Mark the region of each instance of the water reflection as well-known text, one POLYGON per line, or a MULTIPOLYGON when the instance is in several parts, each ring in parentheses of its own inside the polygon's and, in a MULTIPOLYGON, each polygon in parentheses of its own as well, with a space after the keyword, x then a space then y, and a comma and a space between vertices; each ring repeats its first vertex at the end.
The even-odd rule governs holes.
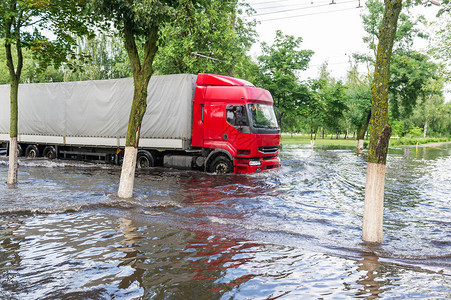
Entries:
POLYGON ((367 254, 363 256, 363 260, 358 262, 358 267, 357 271, 362 271, 363 273, 359 279, 356 283, 362 285, 362 289, 357 292, 355 296, 365 296, 366 299, 374 299, 378 298, 383 291, 381 288, 381 281, 376 280, 381 277, 379 269, 380 267, 379 259, 376 255, 372 254, 367 254))
POLYGON ((247 274, 237 278, 231 278, 228 282, 218 283, 218 279, 224 278, 228 269, 235 269, 252 259, 252 248, 258 247, 258 244, 235 241, 201 232, 192 233, 166 230, 157 226, 140 226, 130 219, 120 218, 119 230, 123 233, 124 238, 117 250, 126 254, 120 258, 121 262, 117 267, 129 266, 135 270, 121 280, 119 287, 127 289, 135 283, 143 290, 143 297, 153 299, 195 299, 204 297, 210 293, 218 295, 250 280, 255 275, 247 274))

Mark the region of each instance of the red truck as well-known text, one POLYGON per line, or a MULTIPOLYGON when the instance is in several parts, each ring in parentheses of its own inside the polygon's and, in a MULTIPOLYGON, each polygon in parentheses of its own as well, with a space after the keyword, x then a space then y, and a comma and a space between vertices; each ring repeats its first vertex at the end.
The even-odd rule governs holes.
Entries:
MULTIPOLYGON (((274 111, 272 97, 268 91, 254 86, 245 80, 215 74, 178 74, 172 75, 153 76, 148 87, 148 106, 142 124, 137 163, 138 168, 161 166, 186 169, 200 169, 208 172, 225 173, 231 172, 240 173, 260 172, 280 167, 279 153, 280 149, 280 131, 274 111)), ((26 84, 19 86, 19 153, 28 157, 39 157, 101 161, 109 163, 121 164, 133 89, 133 79, 106 80, 60 83, 26 84)), ((0 86, 0 145, 6 153, 9 137, 9 85, 0 86)))

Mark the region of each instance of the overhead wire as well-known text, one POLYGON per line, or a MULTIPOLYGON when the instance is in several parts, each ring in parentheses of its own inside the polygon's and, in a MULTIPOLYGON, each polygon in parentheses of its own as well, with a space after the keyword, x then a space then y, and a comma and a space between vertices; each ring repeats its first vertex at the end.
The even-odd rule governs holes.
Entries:
POLYGON ((291 1, 293 0, 277 0, 275 1, 268 1, 257 3, 259 2, 251 4, 251 3, 249 4, 254 5, 259 5, 266 4, 279 3, 284 2, 291 1))
POLYGON ((288 9, 277 11, 270 12, 264 13, 258 13, 252 16, 254 16, 255 17, 264 15, 275 14, 279 13, 295 11, 300 10, 310 9, 320 7, 328 6, 334 4, 344 4, 354 2, 356 2, 356 0, 349 0, 347 1, 342 2, 336 3, 338 2, 332 2, 334 3, 329 2, 326 4, 317 5, 313 6, 297 8, 292 9, 288 9))
MULTIPOLYGON (((315 4, 319 4, 326 3, 330 4, 330 0, 326 0, 324 1, 309 1, 305 3, 289 4, 280 5, 274 6, 260 7, 254 8, 257 10, 266 10, 276 8, 292 7, 301 6, 309 6, 315 4)), ((279 4, 278 2, 277 4, 279 4)))
POLYGON ((357 8, 343 8, 345 9, 341 9, 326 11, 312 13, 304 14, 289 16, 275 18, 269 19, 259 20, 259 22, 275 21, 276 20, 286 19, 302 17, 307 16, 324 14, 338 12, 351 10, 355 10, 357 8))
MULTIPOLYGON (((356 8, 363 8, 360 4, 361 0, 349 0, 341 2, 336 2, 336 0, 331 0, 326 4, 298 8, 294 9, 290 9, 278 11, 269 12, 251 15, 247 18, 256 18, 260 22, 276 21, 277 20, 296 18, 308 16, 325 14, 344 11, 350 10, 354 10, 356 8), (292 15, 286 16, 267 19, 259 19, 257 18, 266 15, 270 15, 289 12, 296 10, 301 10, 312 9, 320 7, 323 7, 331 5, 336 5, 352 3, 354 2, 358 2, 358 6, 354 8, 350 8, 350 7, 342 9, 331 10, 315 12, 303 14, 292 15)), ((274 1, 269 1, 270 3, 274 1)), ((319 3, 324 3, 323 1, 319 3)))

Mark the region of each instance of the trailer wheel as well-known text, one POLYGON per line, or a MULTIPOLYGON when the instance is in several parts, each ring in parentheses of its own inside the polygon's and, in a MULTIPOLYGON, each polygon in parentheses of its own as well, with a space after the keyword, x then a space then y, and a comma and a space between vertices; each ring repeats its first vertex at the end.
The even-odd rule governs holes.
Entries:
POLYGON ((233 165, 229 158, 225 157, 227 156, 220 155, 213 160, 209 167, 208 171, 212 173, 223 174, 227 173, 231 173, 233 170, 233 165))
POLYGON ((29 145, 26 149, 25 153, 25 157, 30 158, 35 158, 39 156, 39 150, 37 146, 35 145, 29 145))
MULTIPOLYGON (((23 151, 21 146, 19 145, 21 144, 17 144, 17 153, 18 157, 21 157, 23 155, 23 151)), ((8 143, 6 143, 6 156, 9 156, 10 144, 8 143)))
POLYGON ((152 155, 149 151, 145 150, 139 150, 137 154, 137 168, 146 168, 153 167, 154 165, 154 159, 152 155))
POLYGON ((18 153, 18 157, 24 156, 23 155, 23 150, 20 144, 17 145, 18 153))
POLYGON ((43 156, 48 159, 52 160, 56 158, 56 151, 55 147, 51 146, 46 146, 43 151, 43 156))

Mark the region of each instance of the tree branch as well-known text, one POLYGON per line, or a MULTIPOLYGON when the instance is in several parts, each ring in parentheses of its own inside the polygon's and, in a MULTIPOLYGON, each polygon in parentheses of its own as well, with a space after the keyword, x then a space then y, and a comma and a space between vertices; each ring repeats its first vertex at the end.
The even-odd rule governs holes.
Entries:
MULTIPOLYGON (((6 52, 7 64, 9 71, 11 79, 15 79, 16 78, 16 74, 12 55, 11 44, 11 29, 13 22, 13 17, 11 17, 5 21, 5 48, 6 52)), ((12 9, 16 8, 13 5, 12 9)))
POLYGON ((145 56, 143 64, 143 71, 150 76, 152 73, 152 67, 154 58, 158 49, 158 45, 157 45, 159 26, 157 25, 152 25, 149 31, 144 49, 145 56))
POLYGON ((135 40, 135 38, 132 28, 133 30, 133 25, 131 20, 126 19, 124 22, 123 34, 124 34, 125 47, 127 51, 132 69, 134 78, 138 73, 142 72, 141 71, 141 64, 135 40))

